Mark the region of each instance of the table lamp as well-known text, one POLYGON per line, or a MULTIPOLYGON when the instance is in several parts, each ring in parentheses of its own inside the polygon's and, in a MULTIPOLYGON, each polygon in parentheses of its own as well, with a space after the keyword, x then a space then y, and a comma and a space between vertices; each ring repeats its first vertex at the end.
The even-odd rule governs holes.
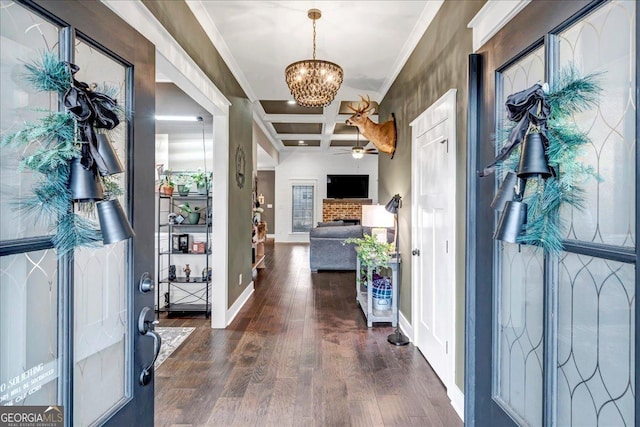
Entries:
POLYGON ((383 205, 362 205, 362 226, 371 227, 371 235, 375 237, 380 243, 387 243, 387 228, 394 227, 394 218, 393 214, 387 211, 383 205))

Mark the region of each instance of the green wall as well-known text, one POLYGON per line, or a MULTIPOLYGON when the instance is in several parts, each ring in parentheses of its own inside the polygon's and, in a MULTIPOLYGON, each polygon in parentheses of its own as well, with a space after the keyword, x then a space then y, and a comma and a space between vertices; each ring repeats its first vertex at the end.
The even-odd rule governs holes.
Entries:
MULTIPOLYGON (((163 1, 141 0, 145 6, 168 31, 231 103, 229 111, 229 189, 227 206, 215 206, 214 209, 228 209, 228 308, 232 305, 251 281, 251 227, 252 213, 251 209, 252 167, 252 112, 251 105, 246 95, 235 78, 185 2, 181 0, 163 1), (243 147, 246 158, 246 182, 243 189, 237 187, 235 177, 235 154, 238 146, 243 147), (242 274, 243 283, 239 287, 237 278, 242 274)), ((216 248, 213 248, 214 257, 216 248)))
POLYGON ((486 1, 464 1, 446 0, 380 104, 380 119, 385 120, 392 111, 396 116, 398 136, 396 152, 393 160, 385 155, 379 155, 379 200, 385 204, 396 192, 403 197, 403 207, 399 213, 400 234, 399 239, 402 262, 401 297, 400 304, 403 315, 413 324, 411 309, 411 224, 411 131, 409 124, 450 89, 457 89, 457 179, 456 202, 457 206, 456 227, 456 298, 455 307, 457 315, 456 344, 457 352, 455 382, 462 391, 464 383, 464 319, 465 263, 465 216, 466 166, 467 72, 468 56, 472 51, 472 31, 466 26, 486 1))

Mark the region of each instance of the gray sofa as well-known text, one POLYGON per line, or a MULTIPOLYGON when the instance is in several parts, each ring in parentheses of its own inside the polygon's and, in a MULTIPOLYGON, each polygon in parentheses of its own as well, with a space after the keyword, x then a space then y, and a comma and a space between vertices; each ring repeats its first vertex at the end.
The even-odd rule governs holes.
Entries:
POLYGON ((361 238, 363 235, 363 227, 360 225, 342 225, 339 221, 331 223, 321 223, 310 231, 310 265, 311 271, 316 272, 319 270, 356 270, 356 253, 354 248, 354 244, 343 245, 343 241, 348 238, 361 238))

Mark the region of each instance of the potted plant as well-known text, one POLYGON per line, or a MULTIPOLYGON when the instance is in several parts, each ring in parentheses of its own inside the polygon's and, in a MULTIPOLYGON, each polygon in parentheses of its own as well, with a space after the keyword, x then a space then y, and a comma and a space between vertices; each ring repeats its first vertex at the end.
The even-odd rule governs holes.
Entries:
POLYGON ((185 203, 178 206, 182 212, 186 213, 189 219, 189 223, 194 225, 198 223, 200 219, 202 207, 191 207, 188 202, 185 203))
POLYGON ((159 189, 160 193, 168 196, 172 196, 174 190, 175 184, 172 180, 172 176, 171 172, 167 170, 165 173, 164 177, 162 179, 159 189))
POLYGON ((188 196, 194 181, 191 175, 187 174, 180 174, 176 179, 177 186, 178 192, 181 196, 188 196))
MULTIPOLYGON (((355 244, 357 255, 361 265, 361 271, 365 271, 372 275, 375 270, 379 268, 384 268, 388 267, 391 260, 394 247, 393 243, 379 242, 376 237, 365 233, 362 238, 349 238, 344 240, 343 244, 347 244, 351 243, 355 244)), ((366 283, 366 277, 357 278, 366 283)))
POLYGON ((208 186, 209 180, 209 174, 207 174, 199 168, 196 172, 191 175, 191 177, 196 185, 199 194, 207 194, 209 185, 208 186))

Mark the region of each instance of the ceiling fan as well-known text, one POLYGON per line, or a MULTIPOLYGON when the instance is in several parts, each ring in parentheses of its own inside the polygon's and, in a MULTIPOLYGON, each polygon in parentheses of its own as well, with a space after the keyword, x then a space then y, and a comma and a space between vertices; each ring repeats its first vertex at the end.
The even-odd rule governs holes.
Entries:
POLYGON ((377 150, 372 148, 366 148, 359 145, 359 138, 360 132, 356 127, 357 135, 356 146, 352 147, 351 150, 342 152, 336 154, 346 154, 350 152, 354 159, 358 159, 362 158, 366 154, 370 154, 377 155, 379 154, 377 150))

